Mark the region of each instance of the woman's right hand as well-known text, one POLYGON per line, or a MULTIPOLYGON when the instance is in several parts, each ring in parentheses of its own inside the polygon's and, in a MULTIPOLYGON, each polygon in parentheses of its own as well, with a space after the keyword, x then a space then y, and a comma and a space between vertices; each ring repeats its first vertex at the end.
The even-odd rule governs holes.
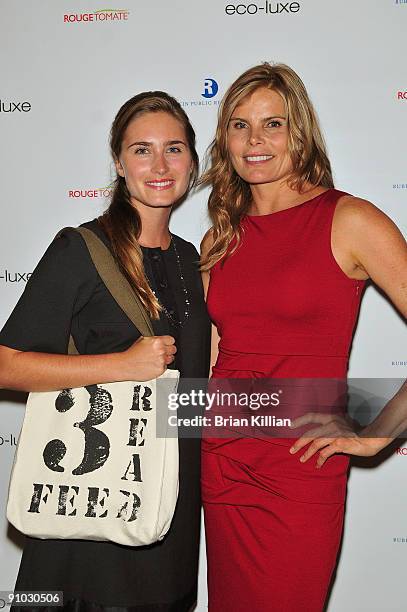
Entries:
POLYGON ((135 380, 144 381, 151 380, 158 377, 163 374, 169 364, 173 362, 176 351, 175 340, 172 336, 165 335, 163 336, 141 337, 128 349, 119 355, 122 357, 121 372, 120 380, 135 380))

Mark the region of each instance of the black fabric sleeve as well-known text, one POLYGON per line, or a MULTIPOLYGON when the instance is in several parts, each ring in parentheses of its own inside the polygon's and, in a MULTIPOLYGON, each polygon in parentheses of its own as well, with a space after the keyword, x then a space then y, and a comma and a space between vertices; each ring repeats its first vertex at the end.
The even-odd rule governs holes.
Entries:
POLYGON ((29 280, 22 295, 0 334, 0 344, 22 351, 32 351, 52 353, 66 353, 69 337, 72 319, 89 300, 97 283, 98 276, 85 243, 79 234, 73 230, 66 230, 51 243, 29 280))

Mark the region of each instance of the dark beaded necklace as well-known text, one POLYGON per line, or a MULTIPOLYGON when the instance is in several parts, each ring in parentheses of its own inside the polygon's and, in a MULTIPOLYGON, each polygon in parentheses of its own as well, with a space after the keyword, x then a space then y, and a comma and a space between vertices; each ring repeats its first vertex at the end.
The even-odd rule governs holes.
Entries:
MULTIPOLYGON (((184 302, 183 312, 183 316, 182 320, 176 319, 170 311, 159 301, 162 311, 168 319, 174 326, 179 327, 183 327, 187 321, 190 315, 190 304, 189 293, 185 281, 184 273, 181 262, 181 259, 176 246, 176 242, 173 235, 171 233, 171 240, 169 248, 172 248, 175 254, 183 294, 184 302)), ((156 294, 153 292, 156 298, 158 299, 156 294)))

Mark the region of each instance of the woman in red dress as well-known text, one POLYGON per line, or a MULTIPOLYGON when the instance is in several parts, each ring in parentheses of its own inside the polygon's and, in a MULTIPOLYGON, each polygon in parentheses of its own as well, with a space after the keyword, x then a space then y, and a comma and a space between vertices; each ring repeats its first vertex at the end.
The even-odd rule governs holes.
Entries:
MULTIPOLYGON (((264 64, 249 69, 230 86, 220 107, 217 131, 211 147, 211 165, 202 181, 212 186, 209 209, 213 225, 202 243, 202 261, 209 313, 213 322, 213 376, 218 379, 253 378, 307 379, 346 380, 350 347, 365 282, 370 278, 386 293, 400 312, 407 316, 407 248, 403 237, 391 220, 371 203, 336 190, 316 115, 299 75, 287 66, 264 64)), ((389 440, 361 438, 349 430, 344 420, 332 414, 313 415, 298 421, 319 422, 320 428, 294 442, 294 431, 290 437, 254 436, 204 440, 202 479, 207 543, 209 612, 320 612, 323 608, 341 540, 348 467, 348 454, 373 455, 389 440), (306 453, 295 453, 308 444, 306 453)))

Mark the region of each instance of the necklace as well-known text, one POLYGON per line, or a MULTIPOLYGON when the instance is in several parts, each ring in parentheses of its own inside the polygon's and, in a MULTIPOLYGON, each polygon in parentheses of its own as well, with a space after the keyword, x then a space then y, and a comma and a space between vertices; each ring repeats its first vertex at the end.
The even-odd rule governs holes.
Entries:
MULTIPOLYGON (((171 234, 170 248, 172 247, 175 253, 178 271, 181 283, 184 301, 183 312, 183 319, 181 320, 176 319, 170 311, 158 300, 161 308, 163 312, 170 322, 175 326, 180 327, 184 326, 188 319, 190 315, 190 302, 188 289, 187 289, 180 257, 176 246, 176 242, 173 235, 171 234)), ((157 295, 153 292, 156 298, 158 299, 157 295)))

